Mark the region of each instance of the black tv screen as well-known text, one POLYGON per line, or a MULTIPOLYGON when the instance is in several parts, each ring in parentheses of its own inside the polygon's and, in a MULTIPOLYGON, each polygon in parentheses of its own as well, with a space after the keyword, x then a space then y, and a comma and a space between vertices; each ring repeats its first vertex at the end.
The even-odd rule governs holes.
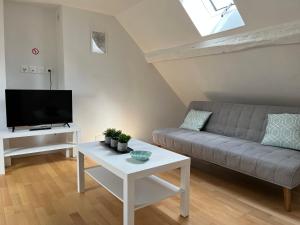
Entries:
POLYGON ((7 127, 28 126, 44 125, 49 124, 71 123, 73 119, 72 116, 72 90, 6 90, 6 107, 7 123, 7 127))

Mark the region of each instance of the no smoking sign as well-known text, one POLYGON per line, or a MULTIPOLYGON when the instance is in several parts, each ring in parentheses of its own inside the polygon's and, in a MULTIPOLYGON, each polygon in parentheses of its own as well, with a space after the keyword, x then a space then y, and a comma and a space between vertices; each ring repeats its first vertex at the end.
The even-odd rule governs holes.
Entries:
POLYGON ((40 51, 39 50, 38 48, 33 48, 32 51, 33 56, 34 55, 38 55, 40 51))

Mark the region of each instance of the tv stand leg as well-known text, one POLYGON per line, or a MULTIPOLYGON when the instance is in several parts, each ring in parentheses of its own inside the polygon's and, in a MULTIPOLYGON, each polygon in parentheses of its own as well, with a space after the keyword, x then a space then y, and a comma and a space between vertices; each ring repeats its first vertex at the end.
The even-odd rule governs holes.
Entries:
POLYGON ((66 158, 70 158, 71 152, 71 150, 70 149, 66 149, 65 156, 66 158))
POLYGON ((0 175, 5 175, 5 167, 4 152, 4 141, 1 137, 0 140, 0 175))
MULTIPOLYGON (((71 156, 71 149, 69 148, 65 150, 65 156, 66 158, 70 158, 71 156)), ((66 137, 66 143, 70 143, 70 133, 67 133, 65 139, 66 137)))
POLYGON ((80 131, 77 131, 73 133, 73 143, 77 144, 76 145, 76 147, 73 147, 73 152, 72 150, 73 155, 72 155, 75 159, 78 155, 77 145, 78 147, 80 140, 80 131))
POLYGON ((12 132, 15 132, 15 127, 12 127, 12 132))
POLYGON ((11 157, 5 157, 5 165, 6 167, 10 167, 12 164, 12 162, 11 157))
POLYGON ((64 126, 68 126, 69 129, 70 127, 71 126, 67 123, 65 123, 64 126))

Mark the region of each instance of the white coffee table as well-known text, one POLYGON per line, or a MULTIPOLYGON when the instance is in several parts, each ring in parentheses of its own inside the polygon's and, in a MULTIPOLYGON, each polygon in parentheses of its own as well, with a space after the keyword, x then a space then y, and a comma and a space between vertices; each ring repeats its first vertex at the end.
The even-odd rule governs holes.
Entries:
POLYGON ((187 217, 189 213, 189 194, 190 172, 190 158, 152 145, 135 139, 129 142, 129 147, 135 150, 144 150, 151 151, 152 155, 150 160, 142 163, 131 159, 130 154, 119 154, 96 142, 81 144, 78 147, 77 169, 78 185, 78 192, 84 192, 85 187, 84 172, 86 173, 120 200, 123 202, 123 225, 134 225, 134 214, 135 210, 142 208, 172 196, 180 194, 181 198, 180 207, 181 216, 187 217), (181 168, 181 185, 178 187, 158 177, 153 175, 154 174, 171 170, 181 168), (84 169, 84 156, 88 157, 95 162, 100 166, 84 169))

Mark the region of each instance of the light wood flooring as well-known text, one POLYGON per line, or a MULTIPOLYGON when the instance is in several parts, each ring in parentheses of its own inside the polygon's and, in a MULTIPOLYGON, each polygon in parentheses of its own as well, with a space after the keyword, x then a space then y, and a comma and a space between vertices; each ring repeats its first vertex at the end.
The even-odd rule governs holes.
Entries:
MULTIPOLYGON (((71 224, 78 225, 122 225, 122 203, 88 177, 86 181, 87 193, 81 194, 76 193, 76 161, 72 159, 67 159, 60 153, 13 159, 13 166, 7 170, 7 176, 0 176, 0 225, 67 225, 71 224)), ((186 219, 179 217, 179 197, 174 197, 152 206, 136 211, 136 225, 241 225, 260 224, 265 225, 269 224, 280 225, 300 224, 300 189, 294 191, 293 212, 286 212, 282 206, 282 190, 278 187, 234 172, 210 165, 204 165, 199 169, 192 169, 191 180, 191 206, 190 217, 186 219)), ((178 185, 179 171, 172 171, 161 176, 178 185)), ((87 161, 85 165, 93 165, 92 161, 87 161)))

